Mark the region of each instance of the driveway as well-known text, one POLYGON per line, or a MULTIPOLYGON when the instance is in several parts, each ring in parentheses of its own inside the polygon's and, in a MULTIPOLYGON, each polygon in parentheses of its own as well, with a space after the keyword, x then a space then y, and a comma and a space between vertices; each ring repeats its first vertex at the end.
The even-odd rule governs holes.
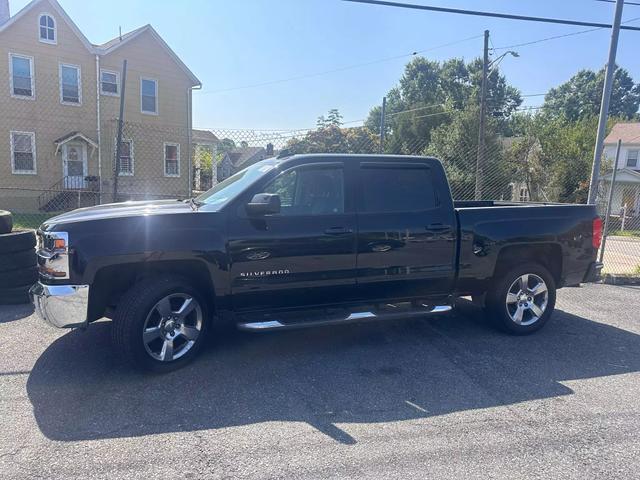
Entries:
POLYGON ((28 307, 0 307, 0 478, 339 478, 635 478, 640 470, 640 288, 600 285, 561 290, 556 315, 541 333, 527 337, 509 337, 488 328, 477 311, 465 305, 460 313, 436 318, 264 334, 220 333, 196 363, 180 371, 163 376, 134 374, 113 355, 109 345, 109 322, 95 324, 85 332, 52 330, 39 322, 28 307))

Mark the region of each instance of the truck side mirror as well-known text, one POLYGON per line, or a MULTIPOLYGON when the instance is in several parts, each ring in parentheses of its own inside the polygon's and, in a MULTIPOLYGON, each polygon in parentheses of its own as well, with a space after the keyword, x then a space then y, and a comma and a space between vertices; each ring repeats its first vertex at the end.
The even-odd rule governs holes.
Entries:
POLYGON ((253 196, 252 200, 246 205, 246 210, 249 215, 259 216, 261 215, 276 214, 280 212, 281 204, 280 198, 278 194, 259 193, 253 196))

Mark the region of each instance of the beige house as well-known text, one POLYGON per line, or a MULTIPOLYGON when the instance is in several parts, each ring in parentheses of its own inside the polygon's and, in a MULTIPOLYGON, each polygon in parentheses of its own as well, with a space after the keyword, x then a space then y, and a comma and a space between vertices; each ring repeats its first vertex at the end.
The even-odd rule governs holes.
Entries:
POLYGON ((119 199, 134 199, 185 196, 189 194, 191 182, 191 111, 192 89, 201 86, 200 82, 149 24, 100 45, 92 45, 55 0, 34 0, 10 18, 8 0, 0 0, 0 155, 0 207, 20 212, 62 210, 81 205, 112 201, 115 183, 119 199), (125 123, 119 159, 116 163, 117 120, 123 90, 125 123), (122 79, 123 60, 127 60, 126 83, 122 79))

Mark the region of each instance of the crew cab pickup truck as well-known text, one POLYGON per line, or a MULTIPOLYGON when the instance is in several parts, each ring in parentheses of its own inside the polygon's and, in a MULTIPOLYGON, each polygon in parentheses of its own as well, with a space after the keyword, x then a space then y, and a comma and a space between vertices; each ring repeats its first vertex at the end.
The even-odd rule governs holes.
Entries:
POLYGON ((244 331, 266 331, 438 314, 451 310, 457 296, 470 296, 486 308, 488 317, 502 329, 515 334, 527 334, 542 328, 553 312, 557 288, 596 280, 602 265, 595 261, 601 238, 601 222, 593 205, 529 204, 492 201, 453 201, 442 164, 435 158, 402 156, 313 154, 273 157, 248 167, 194 199, 128 202, 79 209, 50 219, 38 229, 39 282, 30 290, 40 316, 56 327, 83 327, 103 317, 112 318, 112 337, 117 351, 134 365, 157 371, 171 370, 188 362, 196 355, 213 324, 231 322, 244 331))

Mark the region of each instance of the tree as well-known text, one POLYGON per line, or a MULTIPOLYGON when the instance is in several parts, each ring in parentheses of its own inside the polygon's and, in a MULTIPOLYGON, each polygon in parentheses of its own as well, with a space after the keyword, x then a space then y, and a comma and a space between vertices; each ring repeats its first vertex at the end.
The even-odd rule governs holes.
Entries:
MULTIPOLYGON (((397 86, 391 89, 387 95, 386 128, 389 141, 385 151, 401 153, 415 153, 418 146, 423 147, 430 142, 432 129, 451 121, 452 111, 461 110, 478 105, 482 75, 482 62, 479 58, 468 63, 456 58, 443 62, 431 61, 423 57, 417 57, 407 64, 397 86)), ((508 85, 504 76, 495 68, 488 74, 487 95, 490 115, 499 120, 505 120, 522 102, 518 89, 508 85)), ((372 131, 378 133, 380 128, 380 107, 376 106, 371 110, 365 125, 372 131)))
MULTIPOLYGON (((603 69, 596 73, 590 70, 581 70, 565 83, 556 88, 551 89, 546 95, 543 110, 551 116, 563 116, 572 122, 599 114, 601 104, 605 70, 603 69)), ((640 84, 635 84, 627 70, 623 68, 617 68, 615 72, 609 110, 610 115, 629 120, 637 116, 640 103, 640 84)))
MULTIPOLYGON (((519 115, 512 119, 510 130, 516 136, 512 141, 511 147, 506 153, 514 182, 526 183, 533 200, 543 200, 563 202, 584 203, 587 198, 598 119, 595 115, 571 121, 564 116, 558 116, 542 112, 535 115, 519 115)), ((618 119, 610 118, 608 125, 609 130, 618 119)), ((603 173, 607 166, 603 161, 603 173)))
MULTIPOLYGON (((434 129, 431 135, 431 144, 425 149, 424 154, 436 156, 443 162, 454 198, 460 200, 473 199, 475 194, 476 162, 478 146, 479 108, 474 106, 469 106, 463 110, 453 113, 451 123, 441 125, 434 129)), ((501 143, 497 134, 497 119, 489 118, 486 123, 485 134, 486 157, 484 167, 483 198, 499 199, 506 197, 510 178, 508 166, 505 160, 501 143)))
POLYGON ((378 151, 379 140, 376 136, 364 127, 341 128, 341 116, 337 109, 329 110, 327 117, 320 116, 317 122, 318 128, 308 132, 301 138, 293 138, 288 141, 286 148, 295 153, 373 153, 378 151))

